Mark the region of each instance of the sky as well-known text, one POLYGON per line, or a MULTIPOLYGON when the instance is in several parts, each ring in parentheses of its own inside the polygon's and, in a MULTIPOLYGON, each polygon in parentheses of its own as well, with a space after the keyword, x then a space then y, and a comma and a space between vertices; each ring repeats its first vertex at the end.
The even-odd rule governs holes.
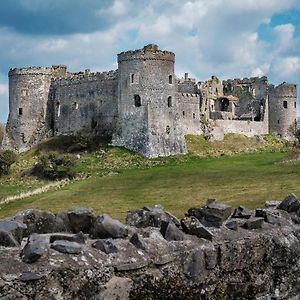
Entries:
POLYGON ((186 72, 200 81, 209 79, 212 74, 222 79, 267 75, 272 83, 278 84, 284 81, 295 83, 300 87, 300 0, 1 0, 0 5, 0 122, 6 122, 8 113, 8 80, 7 75, 9 68, 32 66, 50 66, 56 64, 65 64, 71 72, 86 70, 101 71, 117 69, 116 58, 117 53, 128 50, 141 48, 150 43, 158 44, 161 49, 175 52, 176 57, 175 73, 180 78, 186 72))

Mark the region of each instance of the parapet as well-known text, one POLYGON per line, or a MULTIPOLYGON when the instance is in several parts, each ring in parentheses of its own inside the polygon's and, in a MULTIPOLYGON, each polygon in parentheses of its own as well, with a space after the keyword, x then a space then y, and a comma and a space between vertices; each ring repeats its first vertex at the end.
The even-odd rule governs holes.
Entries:
POLYGON ((116 70, 107 71, 103 72, 91 72, 87 70, 85 72, 71 73, 67 73, 65 77, 58 77, 53 79, 53 84, 56 85, 68 85, 81 83, 88 82, 96 81, 113 80, 117 79, 118 73, 118 71, 116 70))
POLYGON ((52 71, 53 71, 52 67, 39 67, 33 66, 31 67, 18 68, 10 69, 8 75, 8 76, 21 75, 52 75, 52 71))
POLYGON ((243 78, 239 78, 223 80, 223 84, 246 84, 263 83, 267 83, 268 79, 267 76, 262 76, 264 77, 257 77, 243 78))
POLYGON ((296 98, 297 96, 297 86, 296 84, 283 82, 283 83, 280 84, 276 86, 272 85, 269 86, 270 93, 277 97, 288 98, 296 98))
POLYGON ((123 62, 121 61, 140 60, 163 60, 168 61, 175 62, 175 54, 172 52, 159 50, 158 46, 153 44, 149 44, 143 48, 132 51, 121 52, 118 56, 118 63, 123 62))

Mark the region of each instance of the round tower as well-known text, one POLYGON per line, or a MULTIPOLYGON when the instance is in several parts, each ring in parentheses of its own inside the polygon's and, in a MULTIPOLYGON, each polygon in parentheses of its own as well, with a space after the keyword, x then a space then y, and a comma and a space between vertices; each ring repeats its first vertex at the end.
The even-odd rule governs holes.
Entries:
POLYGON ((275 87, 273 85, 269 86, 269 132, 272 134, 280 135, 281 137, 290 140, 294 139, 291 130, 295 124, 296 118, 296 110, 297 92, 297 88, 295 84, 290 84, 285 82, 275 87))
POLYGON ((21 68, 11 69, 9 72, 9 116, 6 129, 6 134, 4 143, 4 147, 7 146, 21 152, 27 150, 33 145, 41 140, 50 129, 50 120, 48 98, 52 75, 52 68, 44 67, 31 67, 27 68, 21 68))
POLYGON ((127 148, 139 152, 148 157, 164 156, 186 152, 184 137, 178 124, 177 105, 175 98, 175 81, 174 70, 175 54, 172 52, 159 50, 157 45, 150 44, 139 50, 123 52, 118 55, 118 122, 117 131, 113 138, 113 144, 126 147, 127 148))

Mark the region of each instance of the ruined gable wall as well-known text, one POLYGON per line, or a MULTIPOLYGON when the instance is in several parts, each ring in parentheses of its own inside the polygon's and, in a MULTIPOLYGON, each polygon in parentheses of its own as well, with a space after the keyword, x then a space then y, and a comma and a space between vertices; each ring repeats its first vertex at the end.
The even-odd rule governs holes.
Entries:
POLYGON ((176 93, 176 100, 178 103, 178 109, 179 121, 181 125, 183 131, 185 135, 190 134, 198 135, 202 134, 201 124, 200 115, 201 117, 200 110, 200 95, 195 93, 176 93))
POLYGON ((82 130, 100 135, 111 136, 115 128, 117 113, 117 71, 109 71, 111 72, 81 74, 71 75, 67 78, 59 79, 54 81, 52 91, 53 95, 54 113, 54 135, 73 135, 82 130))
POLYGON ((239 98, 239 100, 235 109, 235 114, 239 117, 243 117, 244 114, 248 114, 253 112, 254 117, 258 120, 260 120, 262 115, 262 105, 264 105, 268 94, 268 84, 267 77, 254 77, 250 78, 236 79, 231 79, 223 81, 225 95, 233 95, 239 98))

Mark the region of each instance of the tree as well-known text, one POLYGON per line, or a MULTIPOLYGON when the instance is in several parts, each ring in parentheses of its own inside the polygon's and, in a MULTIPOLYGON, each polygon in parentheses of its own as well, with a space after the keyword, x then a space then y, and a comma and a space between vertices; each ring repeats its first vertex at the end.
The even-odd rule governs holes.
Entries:
POLYGON ((17 154, 14 152, 10 150, 8 150, 0 152, 0 176, 8 174, 12 164, 16 162, 17 160, 17 154))

